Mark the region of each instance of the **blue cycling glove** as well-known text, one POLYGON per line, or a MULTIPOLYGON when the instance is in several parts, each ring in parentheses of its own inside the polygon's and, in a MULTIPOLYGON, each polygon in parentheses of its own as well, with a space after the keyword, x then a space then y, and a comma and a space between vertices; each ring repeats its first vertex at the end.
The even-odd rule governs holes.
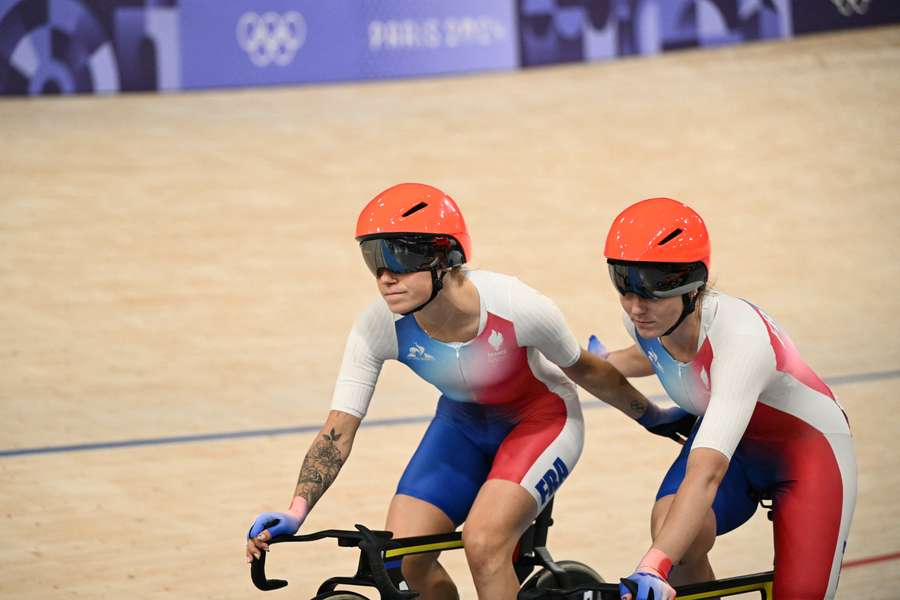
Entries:
POLYGON ((287 535, 293 535, 298 531, 308 512, 308 503, 304 497, 296 496, 287 512, 265 512, 256 517, 248 533, 248 538, 257 537, 263 530, 268 530, 271 538, 287 535))
POLYGON ((598 356, 603 359, 607 359, 609 352, 605 346, 595 335, 591 335, 589 339, 587 348, 589 352, 598 356))
POLYGON ((661 436, 668 437, 682 444, 685 442, 696 422, 698 417, 677 406, 663 408, 648 400, 647 410, 637 421, 650 432, 661 436))
POLYGON ((663 579, 653 574, 642 572, 635 572, 627 578, 620 580, 619 593, 622 600, 673 600, 676 596, 675 590, 663 579))
POLYGON ((672 561, 664 552, 656 548, 651 548, 645 555, 640 562, 634 573, 627 578, 620 580, 619 593, 622 600, 673 600, 676 596, 675 590, 666 582, 672 570, 672 561))

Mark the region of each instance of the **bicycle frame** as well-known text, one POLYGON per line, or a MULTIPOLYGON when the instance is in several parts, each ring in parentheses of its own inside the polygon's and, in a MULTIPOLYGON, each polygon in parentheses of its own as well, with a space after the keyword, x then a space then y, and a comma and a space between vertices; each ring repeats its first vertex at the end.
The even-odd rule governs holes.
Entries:
MULTIPOLYGON (((675 587, 678 600, 700 600, 712 598, 720 598, 754 592, 759 592, 761 600, 774 600, 772 591, 774 571, 765 572, 675 587)), ((609 583, 571 589, 536 590, 519 593, 519 600, 620 600, 618 584, 609 583)))
MULTIPOLYGON (((318 587, 317 596, 332 591, 340 584, 373 587, 378 590, 382 600, 406 600, 416 597, 416 593, 401 589, 404 584, 400 566, 403 556, 463 548, 461 532, 393 539, 391 532, 371 530, 357 523, 356 531, 344 530, 326 530, 310 534, 278 537, 271 540, 270 544, 290 542, 306 542, 329 538, 336 538, 340 547, 356 547, 361 551, 356 573, 352 576, 342 576, 329 578, 318 587)), ((535 567, 542 567, 554 575, 558 583, 564 588, 569 585, 569 576, 552 558, 546 546, 549 528, 553 523, 552 516, 552 499, 521 537, 515 553, 514 568, 520 583, 526 580, 535 567)), ((258 589, 266 591, 285 587, 288 581, 267 578, 265 572, 266 553, 262 553, 259 559, 254 559, 251 564, 251 578, 258 589)))
MULTIPOLYGON (((400 567, 403 556, 463 548, 462 532, 394 539, 392 532, 371 530, 357 523, 356 530, 326 530, 304 535, 275 537, 269 544, 312 541, 328 538, 336 538, 340 547, 357 547, 360 552, 356 573, 351 576, 338 576, 327 579, 318 588, 317 597, 336 590, 337 585, 350 585, 376 588, 382 600, 411 600, 419 595, 405 588, 400 567)), ((552 523, 552 500, 521 537, 513 564, 520 584, 526 580, 535 567, 543 567, 555 576, 559 588, 522 590, 519 595, 519 600, 620 600, 618 584, 601 583, 571 588, 568 575, 552 558, 546 546, 548 530, 552 523)), ((759 592, 761 600, 772 600, 773 571, 754 574, 675 587, 679 600, 699 600, 724 597, 751 592, 759 592)), ((266 553, 251 562, 251 579, 258 589, 266 591, 285 587, 288 581, 267 578, 265 571, 266 553)))

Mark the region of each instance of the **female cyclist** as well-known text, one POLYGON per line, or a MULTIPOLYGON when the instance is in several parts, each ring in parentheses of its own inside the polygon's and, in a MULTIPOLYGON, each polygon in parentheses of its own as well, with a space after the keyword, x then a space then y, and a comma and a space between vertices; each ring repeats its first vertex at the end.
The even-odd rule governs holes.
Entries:
MULTIPOLYGON (((399 360, 440 391, 436 414, 400 480, 388 512, 386 528, 401 537, 451 532, 464 522, 464 548, 479 598, 493 600, 514 599, 519 586, 510 560, 519 537, 574 467, 583 447, 583 420, 573 381, 663 436, 671 426, 665 412, 648 408, 647 401, 609 363, 581 349, 554 303, 514 278, 486 271, 461 269, 472 256, 470 236, 457 204, 443 192, 428 185, 408 183, 392 187, 375 197, 360 213, 355 234, 366 264, 375 278, 380 295, 356 321, 348 339, 328 418, 305 457, 289 510, 285 513, 265 513, 257 517, 248 535, 247 558, 260 555, 272 537, 296 532, 306 516, 338 474, 349 455, 355 435, 368 406, 384 360, 399 360)), ((457 598, 456 588, 434 553, 405 557, 401 568, 408 583, 426 599, 457 598)))
POLYGON ((608 361, 627 377, 657 375, 670 397, 684 410, 701 417, 661 483, 651 515, 652 546, 620 588, 623 600, 667 600, 675 597, 672 585, 714 579, 707 555, 717 537, 748 521, 762 496, 774 499, 775 580, 773 596, 783 600, 833 598, 856 498, 856 464, 848 422, 831 391, 803 360, 785 332, 761 309, 746 301, 706 288, 711 256, 708 232, 701 217, 686 205, 668 198, 653 198, 631 205, 616 218, 607 236, 605 250, 609 272, 625 313, 624 324, 636 343, 632 347, 607 354, 608 361))

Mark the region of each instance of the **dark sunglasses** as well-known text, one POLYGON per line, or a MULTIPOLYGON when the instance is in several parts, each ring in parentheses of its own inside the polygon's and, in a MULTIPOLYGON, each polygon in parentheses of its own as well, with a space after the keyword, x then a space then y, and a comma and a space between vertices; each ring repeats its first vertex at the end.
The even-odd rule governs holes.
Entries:
POLYGON ((703 262, 687 263, 643 263, 609 260, 608 265, 611 280, 620 294, 634 293, 644 298, 651 299, 677 297, 698 289, 707 282, 707 270, 703 262))
POLYGON ((442 258, 446 256, 452 246, 450 238, 439 236, 418 236, 410 237, 385 238, 383 237, 360 240, 360 247, 366 265, 373 274, 377 276, 380 269, 385 269, 396 274, 403 274, 429 270, 437 266, 442 258))

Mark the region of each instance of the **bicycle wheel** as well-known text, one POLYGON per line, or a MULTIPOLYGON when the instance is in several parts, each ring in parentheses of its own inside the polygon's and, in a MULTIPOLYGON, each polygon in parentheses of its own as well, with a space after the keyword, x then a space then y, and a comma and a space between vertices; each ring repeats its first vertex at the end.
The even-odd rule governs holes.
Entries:
MULTIPOLYGON (((557 562, 557 565, 562 568, 569 578, 569 583, 571 587, 589 586, 598 583, 604 583, 605 581, 599 574, 590 567, 577 561, 571 560, 562 560, 557 562)), ((544 567, 525 582, 522 587, 521 590, 542 589, 551 589, 560 587, 553 573, 544 567)))

